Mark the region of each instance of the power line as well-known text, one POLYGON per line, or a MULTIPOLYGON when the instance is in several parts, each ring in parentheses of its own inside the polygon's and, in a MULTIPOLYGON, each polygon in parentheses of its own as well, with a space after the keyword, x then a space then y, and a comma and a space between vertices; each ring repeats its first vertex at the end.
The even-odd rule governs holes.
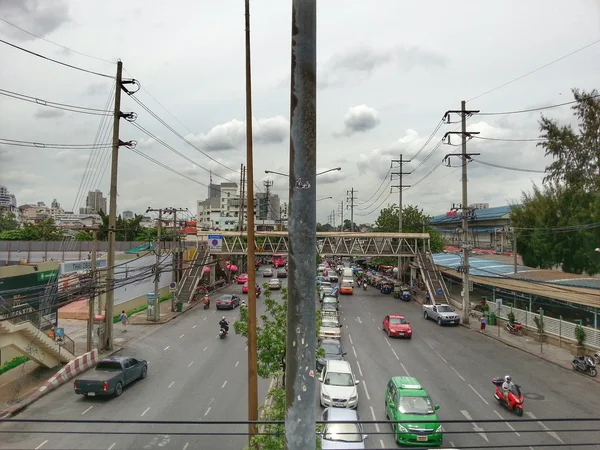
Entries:
MULTIPOLYGON (((580 102, 576 99, 575 101, 571 101, 558 104, 551 105, 540 107, 527 109, 517 110, 502 112, 495 112, 479 113, 475 115, 479 116, 485 116, 506 115, 519 114, 524 113, 535 112, 555 108, 561 107, 578 103, 580 102)), ((591 100, 600 97, 600 93, 586 98, 586 100, 591 100)))
POLYGON ((540 142, 548 140, 543 138, 517 139, 493 138, 478 136, 470 136, 469 139, 473 139, 472 138, 476 139, 492 141, 511 142, 540 142))
POLYGON ((541 170, 527 169, 511 167, 500 165, 495 164, 479 160, 479 159, 472 158, 472 161, 484 165, 497 168, 515 171, 521 172, 534 173, 546 173, 545 170, 541 170))
POLYGON ((100 144, 65 144, 43 143, 28 141, 17 140, 2 138, 0 138, 0 144, 5 145, 15 146, 22 147, 39 148, 56 149, 81 149, 79 150, 102 148, 110 148, 110 145, 100 144))
MULTIPOLYGON (((392 169, 390 168, 383 178, 380 184, 374 193, 366 200, 362 202, 357 202, 356 201, 357 205, 363 205, 369 203, 373 197, 377 194, 386 181, 387 181, 389 185, 389 178, 388 178, 390 174, 392 169)), ((359 209, 358 207, 356 208, 359 209)))
POLYGON ((48 61, 70 68, 87 73, 107 78, 114 79, 114 76, 109 75, 98 72, 93 71, 76 66, 66 63, 44 56, 40 54, 26 49, 11 43, 1 39, 0 38, 0 42, 19 50, 48 61))
POLYGON ((113 115, 113 111, 104 110, 93 108, 84 107, 45 100, 39 98, 17 93, 2 89, 0 89, 0 94, 5 96, 24 101, 36 104, 40 106, 44 106, 62 110, 84 114, 94 115, 109 116, 113 115))

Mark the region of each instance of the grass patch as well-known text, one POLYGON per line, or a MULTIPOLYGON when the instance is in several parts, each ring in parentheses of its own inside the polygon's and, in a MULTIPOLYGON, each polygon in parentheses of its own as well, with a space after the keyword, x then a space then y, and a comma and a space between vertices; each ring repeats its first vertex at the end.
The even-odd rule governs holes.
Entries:
MULTIPOLYGON (((134 314, 144 311, 147 309, 147 305, 143 305, 141 306, 125 312, 128 318, 129 317, 134 314)), ((159 303, 166 301, 171 299, 171 295, 167 296, 166 296, 159 299, 159 303)), ((120 320, 120 314, 113 317, 113 323, 118 323, 120 320)))
POLYGON ((18 356, 20 357, 16 357, 0 366, 0 375, 25 363, 30 360, 29 359, 29 358, 25 356, 18 356))

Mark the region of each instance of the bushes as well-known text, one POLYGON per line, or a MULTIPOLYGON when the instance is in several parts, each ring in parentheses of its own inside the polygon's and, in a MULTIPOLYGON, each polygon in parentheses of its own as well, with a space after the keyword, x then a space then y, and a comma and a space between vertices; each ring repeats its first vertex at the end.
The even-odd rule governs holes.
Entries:
MULTIPOLYGON (((134 314, 144 311, 148 308, 146 304, 139 307, 133 309, 126 312, 127 317, 129 317, 134 314)), ((159 303, 172 299, 170 295, 159 299, 159 303)), ((118 323, 120 320, 120 314, 113 317, 113 323, 118 323)))
POLYGON ((0 375, 25 363, 30 360, 29 359, 29 358, 25 356, 18 356, 20 357, 16 357, 0 366, 0 375))

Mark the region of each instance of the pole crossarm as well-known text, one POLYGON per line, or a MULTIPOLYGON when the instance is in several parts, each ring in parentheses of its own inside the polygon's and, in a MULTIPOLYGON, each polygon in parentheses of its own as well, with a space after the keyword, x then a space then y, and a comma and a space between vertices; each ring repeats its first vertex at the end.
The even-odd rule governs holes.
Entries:
MULTIPOLYGON (((317 252, 321 254, 328 254, 344 256, 362 256, 366 257, 385 256, 394 256, 413 257, 420 251, 427 251, 430 237, 429 233, 352 233, 330 232, 316 232, 317 246, 317 252)), ((254 232, 255 254, 260 255, 287 254, 289 251, 288 232, 254 232)), ((222 237, 222 246, 220 252, 211 251, 214 254, 242 255, 247 254, 248 246, 247 233, 233 232, 218 232, 222 237)), ((208 241, 208 236, 215 232, 197 232, 201 241, 208 241)))

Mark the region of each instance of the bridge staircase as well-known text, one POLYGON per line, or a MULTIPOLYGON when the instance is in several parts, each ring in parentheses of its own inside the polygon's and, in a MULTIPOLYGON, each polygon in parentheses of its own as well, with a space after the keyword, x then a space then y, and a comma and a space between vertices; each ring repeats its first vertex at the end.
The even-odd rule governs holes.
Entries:
POLYGON ((177 299, 183 302, 191 302, 193 298, 193 295, 203 275, 204 266, 208 255, 207 248, 203 245, 199 245, 197 248, 193 258, 189 261, 189 268, 185 269, 183 273, 183 277, 179 284, 176 294, 177 299))
POLYGON ((418 252, 415 259, 419 268, 420 268, 423 280, 431 297, 432 304, 450 304, 450 297, 447 289, 442 277, 441 273, 433 261, 430 253, 418 252), (442 294, 437 293, 442 291, 442 294))

